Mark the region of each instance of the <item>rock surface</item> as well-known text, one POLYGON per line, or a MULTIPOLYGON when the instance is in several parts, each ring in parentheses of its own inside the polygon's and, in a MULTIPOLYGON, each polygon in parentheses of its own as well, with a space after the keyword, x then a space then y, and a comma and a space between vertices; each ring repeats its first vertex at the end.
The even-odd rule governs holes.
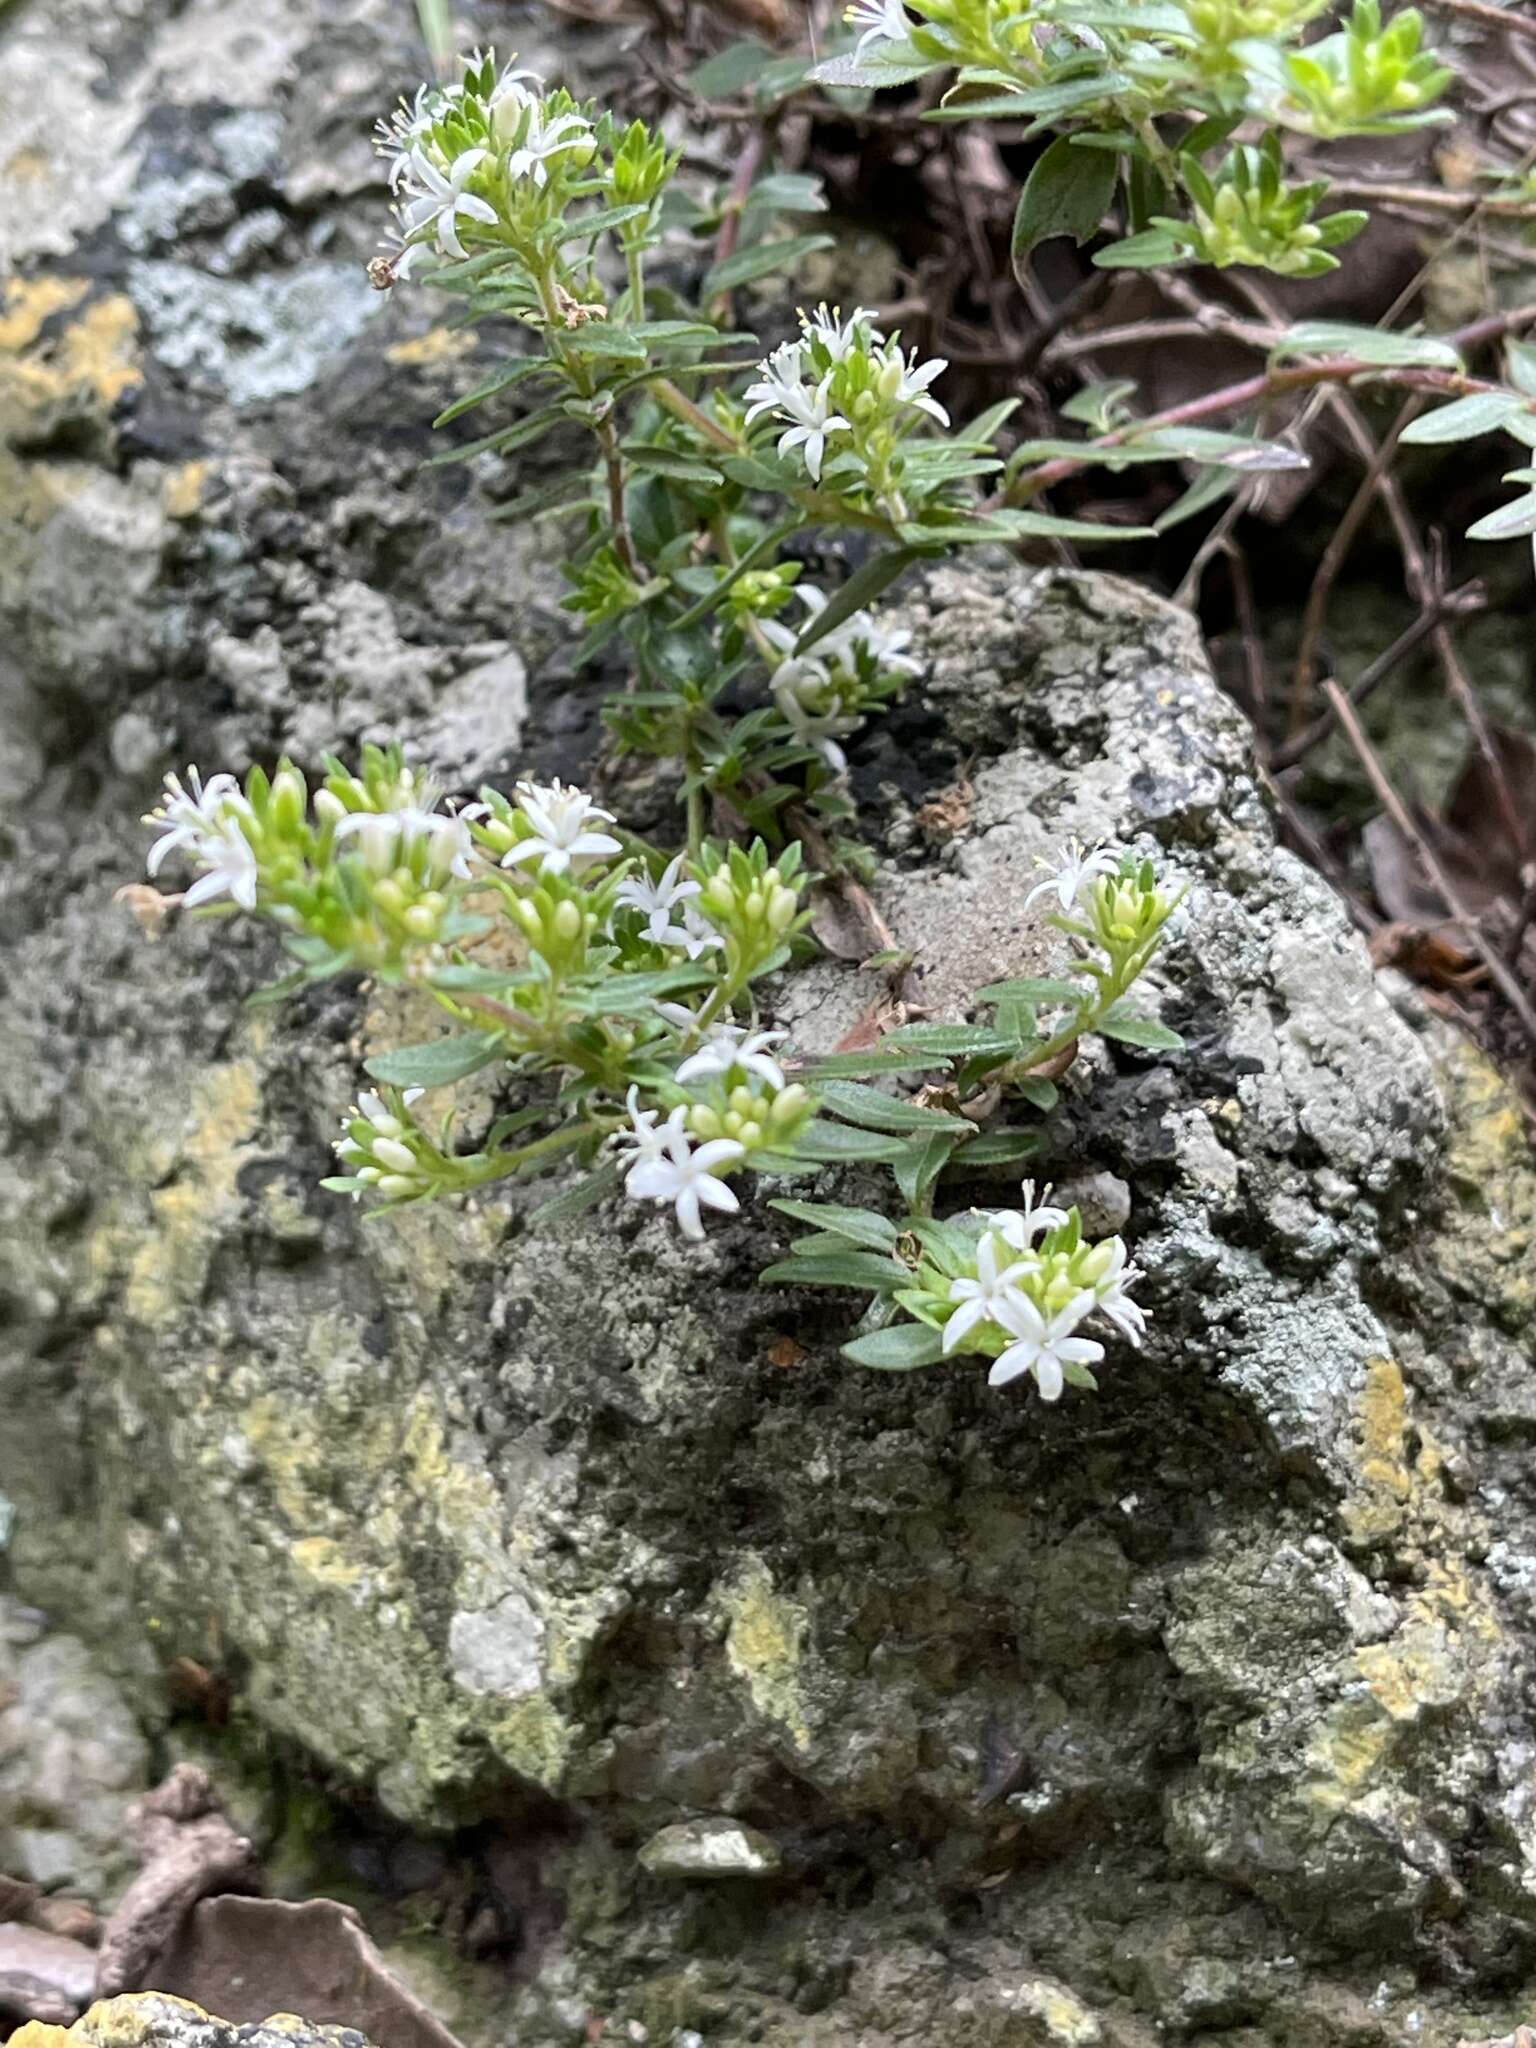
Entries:
POLYGON ((12 2048, 371 2048, 366 2036, 354 2027, 314 2024, 291 2013, 280 2013, 258 2022, 239 2024, 215 2017, 187 2000, 151 1993, 126 1995, 94 2004, 68 2028, 36 2023, 19 2028, 11 2037, 12 2048))
MULTIPOLYGON (((16 1588, 87 1642, 149 1714, 177 1657, 234 1674, 243 1712, 322 1771, 415 1825, 505 1828, 538 1904, 495 2037, 543 2048, 591 2037, 795 2048, 1203 2039, 1233 2048, 1365 2048, 1507 2030, 1536 1952, 1536 1724, 1533 1719, 1536 1186, 1515 1105, 1492 1072, 1375 977, 1327 888, 1277 847, 1243 739, 1184 617, 1108 578, 939 571, 907 600, 925 680, 855 754, 887 912, 942 1017, 986 980, 1049 966, 1055 943, 1021 908, 1036 857, 1071 833, 1154 850, 1193 892, 1156 995, 1190 1049, 1174 1060, 1095 1050, 1066 1085, 1046 1168, 1124 1205, 1155 1326, 1145 1354, 1112 1354, 1101 1394, 1047 1410, 964 1369, 888 1379, 837 1362, 845 1306, 753 1287, 778 1238, 762 1209, 688 1251, 658 1218, 613 1204, 572 1233, 534 1231, 521 1193, 369 1226, 314 1187, 366 1052, 410 1029, 395 1002, 348 983, 276 1012, 242 1005, 275 960, 261 938, 202 924, 147 944, 111 899, 142 858, 136 818, 173 764, 233 765, 404 729, 453 777, 592 767, 596 686, 572 677, 549 538, 494 523, 511 465, 418 474, 424 420, 495 347, 435 326, 425 297, 378 305, 357 284, 379 215, 366 125, 418 71, 403 7, 27 0, 0 40, 0 112, 114 80, 113 110, 57 217, 0 207, 26 265, 0 321, 0 925, 9 953, 0 1025, 0 1477, 16 1588), (640 1845, 707 1815, 768 1835, 783 1861, 771 1887, 688 1886, 637 1867, 640 1845)), ((799 1043, 832 1044, 873 998, 871 978, 827 963, 781 993, 799 1043)), ((32 122, 63 176, 78 127, 32 122)))

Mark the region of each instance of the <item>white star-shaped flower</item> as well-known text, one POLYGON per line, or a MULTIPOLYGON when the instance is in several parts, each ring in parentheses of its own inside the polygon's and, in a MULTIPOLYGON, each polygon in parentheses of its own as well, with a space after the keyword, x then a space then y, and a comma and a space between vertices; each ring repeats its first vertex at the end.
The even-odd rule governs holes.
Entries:
POLYGON ((489 153, 481 147, 463 151, 450 165, 446 175, 421 149, 412 153, 414 173, 422 188, 421 195, 410 200, 400 216, 406 238, 414 238, 430 225, 441 249, 456 260, 464 260, 466 253, 458 234, 458 222, 462 218, 494 225, 498 217, 490 203, 464 189, 489 153))
POLYGON ((1033 1269, 1031 1262, 1014 1261, 1000 1268, 998 1260, 999 1237, 990 1232, 980 1240, 977 1255, 977 1278, 955 1278, 950 1285, 950 1300, 961 1304, 943 1327, 943 1350, 947 1354, 954 1350, 965 1337, 982 1322, 999 1320, 998 1305, 1015 1288, 1019 1279, 1033 1269))
POLYGON ((741 1026, 718 1024, 711 1028, 703 1044, 676 1069, 676 1080, 684 1083, 726 1075, 738 1068, 765 1081, 777 1091, 785 1087, 785 1077, 781 1067, 768 1051, 788 1035, 783 1031, 746 1032, 741 1026))
POLYGON ((1097 1309, 1109 1319, 1133 1345, 1139 1346, 1146 1329, 1146 1313, 1126 1290, 1143 1275, 1134 1264, 1128 1263, 1128 1255, 1123 1241, 1116 1237, 1108 1241, 1112 1247, 1111 1260, 1105 1272, 1093 1283, 1097 1309))
POLYGON ((854 616, 861 624, 856 637, 877 669, 890 673, 913 675, 920 673, 923 664, 905 652, 913 637, 909 630, 885 626, 870 613, 860 612, 854 616))
POLYGON ((702 1206, 733 1214, 740 1208, 736 1194, 713 1170, 744 1157, 744 1148, 733 1139, 716 1139, 694 1146, 685 1127, 686 1109, 675 1108, 649 1150, 642 1155, 626 1174, 625 1189, 632 1198, 672 1203, 683 1235, 697 1242, 704 1238, 702 1206))
POLYGON ((798 314, 806 343, 819 342, 833 362, 842 362, 852 353, 862 338, 874 347, 881 344, 885 337, 872 326, 874 315, 872 309, 856 307, 844 322, 840 307, 831 309, 823 302, 810 317, 802 309, 798 314))
POLYGON ((251 813, 234 775, 217 773, 204 784, 195 766, 188 769, 185 786, 176 774, 168 775, 160 805, 143 819, 161 834, 148 850, 146 871, 154 877, 171 851, 181 851, 204 871, 182 897, 188 909, 225 895, 245 910, 255 909, 259 879, 258 862, 241 824, 251 813))
POLYGON ((907 41, 910 37, 913 26, 900 0, 856 0, 845 10, 844 19, 849 26, 863 29, 855 54, 861 57, 870 43, 907 41))
POLYGON ((838 431, 852 432, 849 421, 830 412, 830 373, 813 390, 801 380, 802 348, 798 343, 785 343, 757 366, 762 378, 744 393, 748 403, 747 424, 768 410, 790 423, 777 444, 781 455, 803 446, 806 469, 813 482, 819 482, 828 438, 838 431))
POLYGON ((615 1132, 609 1142, 616 1148, 630 1147, 633 1155, 629 1163, 630 1170, 641 1164, 665 1157, 664 1133, 657 1128, 660 1118, 659 1110, 640 1108, 638 1085, 631 1085, 626 1095, 626 1104, 631 1120, 631 1129, 615 1132))
POLYGON ((1025 1251, 1032 1249, 1035 1238, 1043 1232, 1063 1226, 1068 1222, 1068 1213, 1061 1208, 1048 1205, 1052 1189, 1049 1183, 1043 1188, 1040 1206, 1035 1203, 1035 1184, 1032 1179, 1022 1182, 1023 1211, 1001 1211, 990 1214, 987 1219, 991 1228, 997 1232, 1016 1250, 1025 1251))
POLYGON ((1072 1335, 1078 1325, 1096 1304, 1092 1292, 1081 1293, 1048 1319, 1028 1296, 1015 1291, 998 1299, 992 1315, 1015 1341, 996 1358, 988 1374, 989 1386, 1001 1386, 1026 1373, 1033 1373, 1042 1400, 1057 1401, 1065 1383, 1065 1368, 1070 1365, 1091 1365, 1104 1357, 1102 1344, 1072 1335))
POLYGON ((617 892, 616 903, 639 911, 646 921, 645 936, 654 944, 661 946, 682 946, 692 942, 688 929, 673 922, 673 913, 699 894, 701 886, 697 881, 681 877, 685 856, 679 853, 667 867, 660 878, 654 882, 644 873, 625 878, 617 892))
POLYGON ((613 822, 612 814, 596 806, 585 792, 557 781, 548 786, 524 782, 517 785, 517 805, 533 829, 533 836, 520 839, 500 860, 504 869, 535 860, 541 873, 578 873, 590 865, 622 852, 621 842, 610 834, 591 829, 594 821, 613 822))
POLYGON ((523 142, 508 156, 507 174, 514 179, 528 177, 540 189, 548 183, 548 165, 555 157, 570 149, 591 145, 593 138, 592 126, 582 117, 570 111, 549 117, 539 103, 532 103, 532 115, 523 142))
POLYGON ((1024 906, 1027 911, 1040 898, 1055 893, 1063 914, 1071 911, 1087 885, 1097 877, 1116 873, 1120 864, 1116 857, 1096 846, 1086 849, 1075 838, 1068 841, 1053 866, 1043 861, 1037 863, 1047 870, 1045 877, 1027 893, 1024 906))
POLYGON ((933 359, 919 366, 914 349, 909 362, 898 347, 886 361, 900 370, 889 394, 894 402, 907 404, 926 413, 946 427, 949 423, 949 414, 928 392, 928 388, 948 367, 947 359, 933 359))

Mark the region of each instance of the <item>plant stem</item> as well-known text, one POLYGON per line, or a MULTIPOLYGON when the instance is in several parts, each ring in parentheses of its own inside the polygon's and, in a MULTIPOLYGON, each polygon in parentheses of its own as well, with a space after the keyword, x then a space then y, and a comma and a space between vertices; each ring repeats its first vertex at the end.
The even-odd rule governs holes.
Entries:
POLYGON ((738 454, 742 451, 736 438, 686 395, 669 378, 658 376, 647 381, 647 388, 668 411, 722 451, 738 454))
POLYGON ((486 1169, 476 1176, 475 1186, 514 1174, 531 1161, 551 1157, 570 1149, 592 1136, 603 1135, 616 1125, 589 1119, 576 1126, 567 1126, 510 1152, 498 1152, 487 1156, 486 1169))
POLYGON ((643 321, 646 316, 642 251, 637 245, 626 245, 625 252, 628 282, 629 316, 635 322, 643 321))

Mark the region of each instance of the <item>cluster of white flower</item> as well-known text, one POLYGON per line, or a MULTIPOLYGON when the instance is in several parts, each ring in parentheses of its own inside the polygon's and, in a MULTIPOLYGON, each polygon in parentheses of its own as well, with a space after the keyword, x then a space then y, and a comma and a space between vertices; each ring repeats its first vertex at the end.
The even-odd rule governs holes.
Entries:
MULTIPOLYGON (((516 806, 531 829, 530 836, 520 838, 503 856, 500 864, 504 869, 536 861, 539 874, 579 873, 622 852, 622 843, 609 833, 594 829, 594 824, 613 823, 613 815, 597 806, 584 791, 556 780, 547 786, 525 781, 516 784, 516 806)), ((472 806, 477 815, 483 814, 484 806, 472 806)))
POLYGON ((185 786, 176 774, 168 775, 160 805, 143 818, 161 834, 149 850, 146 864, 149 875, 156 876, 166 857, 175 850, 186 855, 202 872, 181 900, 190 909, 226 896, 246 911, 255 909, 260 876, 257 859, 246 830, 253 814, 233 774, 217 773, 204 784, 195 765, 188 768, 185 786))
POLYGON ((747 424, 770 412, 786 424, 777 446, 781 456, 800 448, 810 480, 819 484, 831 438, 860 431, 846 414, 853 409, 863 428, 871 397, 875 402, 875 418, 898 418, 904 408, 916 409, 947 427, 950 417, 928 390, 948 366, 944 358, 919 364, 915 350, 909 357, 873 325, 873 313, 858 307, 846 320, 823 304, 813 316, 800 311, 801 339, 783 343, 757 365, 759 379, 745 391, 747 424))
POLYGON ((701 883, 683 876, 684 854, 679 854, 670 862, 659 879, 653 881, 646 873, 628 877, 620 884, 615 904, 638 911, 644 921, 644 936, 661 949, 681 949, 692 962, 704 953, 724 946, 720 933, 706 923, 692 900, 701 894, 701 883))
MULTIPOLYGON (((864 684, 883 678, 918 675, 922 665, 906 651, 913 637, 909 631, 884 625, 869 611, 860 609, 825 634, 803 656, 794 653, 799 633, 777 618, 761 621, 761 633, 784 657, 770 676, 770 688, 781 716, 798 739, 818 749, 836 774, 843 771, 847 762, 837 739, 857 729, 870 696, 864 684)), ((795 585, 795 590, 813 619, 825 610, 829 598, 816 586, 795 585)))
POLYGON ((1050 1205, 1048 1186, 1037 1206, 1033 1182, 1023 1183, 1024 1209, 988 1214, 977 1248, 974 1274, 951 1279, 947 1293, 952 1309, 942 1329, 946 1355, 962 1347, 996 1352, 988 1378, 995 1387, 1032 1373, 1043 1400, 1056 1401, 1073 1370, 1087 1368, 1103 1357, 1103 1344, 1074 1334, 1087 1317, 1097 1312, 1109 1319, 1131 1343, 1138 1344, 1145 1330, 1145 1313, 1127 1291, 1139 1275, 1118 1235, 1088 1246, 1080 1240, 1068 1212, 1050 1205))
MULTIPOLYGON (((385 245, 389 280, 405 278, 420 258, 433 250, 456 261, 466 257, 459 226, 465 221, 496 228, 502 217, 487 194, 525 181, 542 191, 558 158, 573 153, 578 162, 589 161, 596 144, 591 123, 571 106, 556 110, 546 103, 539 74, 507 65, 483 99, 469 95, 464 84, 419 89, 414 102, 401 104, 393 116, 376 124, 375 149, 390 162, 388 179, 399 229, 399 241, 385 245), (472 111, 485 140, 449 152, 441 132, 447 115, 472 111)), ((476 51, 467 62, 467 78, 495 62, 476 51)))
MULTIPOLYGON (((421 1163, 406 1141, 409 1126, 376 1092, 364 1091, 342 1119, 342 1136, 333 1148, 351 1176, 359 1185, 350 1190, 356 1202, 366 1190, 396 1200, 421 1194, 426 1182, 421 1163)), ((420 1088, 407 1088, 399 1095, 400 1108, 407 1109, 425 1092, 420 1088)))
MULTIPOLYGON (((470 879, 473 847, 465 819, 409 806, 389 811, 342 812, 335 824, 334 842, 337 846, 355 837, 365 866, 376 876, 390 875, 398 868, 416 866, 419 849, 421 877, 429 886, 441 888, 450 878, 470 879)), ((330 792, 322 790, 315 797, 316 813, 324 817, 330 792)))

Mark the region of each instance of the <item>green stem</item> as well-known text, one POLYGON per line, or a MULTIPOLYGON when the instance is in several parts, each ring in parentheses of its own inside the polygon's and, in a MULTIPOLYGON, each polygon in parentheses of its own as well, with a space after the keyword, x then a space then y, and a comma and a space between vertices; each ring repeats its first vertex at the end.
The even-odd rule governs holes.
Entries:
POLYGON ((532 1161, 551 1157, 571 1149, 593 1135, 605 1135, 617 1125, 590 1119, 576 1126, 568 1126, 509 1152, 498 1152, 487 1156, 484 1168, 477 1173, 470 1184, 477 1186, 515 1173, 532 1161))
POLYGON ((669 378, 658 376, 647 380, 647 388, 656 399, 681 422, 687 425, 720 450, 734 454, 742 453, 738 440, 684 393, 669 378))
POLYGON ((646 318, 644 274, 641 249, 634 245, 627 245, 625 249, 628 283, 628 310, 631 321, 640 322, 646 318))

